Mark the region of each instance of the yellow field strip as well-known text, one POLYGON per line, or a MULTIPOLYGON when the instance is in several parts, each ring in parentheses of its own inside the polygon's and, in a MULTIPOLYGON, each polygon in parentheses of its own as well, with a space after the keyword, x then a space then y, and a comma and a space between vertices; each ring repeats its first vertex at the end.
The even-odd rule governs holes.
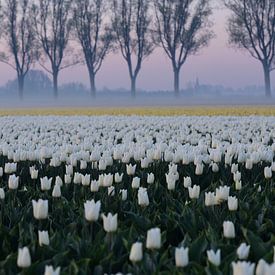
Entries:
POLYGON ((275 116, 275 106, 236 106, 232 107, 226 106, 220 106, 216 107, 212 106, 189 106, 185 107, 124 107, 120 107, 108 108, 103 107, 83 108, 40 108, 12 109, 0 109, 0 116, 30 115, 66 115, 70 116, 75 115, 86 115, 90 116, 95 115, 95 116, 104 115, 126 115, 171 116, 183 115, 206 116, 215 116, 219 115, 230 116, 234 115, 239 116, 259 115, 268 116, 275 116))

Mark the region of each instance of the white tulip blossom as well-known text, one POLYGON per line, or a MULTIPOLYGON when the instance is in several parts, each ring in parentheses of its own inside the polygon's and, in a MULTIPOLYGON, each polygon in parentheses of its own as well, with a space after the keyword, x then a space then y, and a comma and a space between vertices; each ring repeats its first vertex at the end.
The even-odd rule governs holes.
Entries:
POLYGON ((188 265, 189 263, 189 248, 186 248, 182 247, 180 248, 176 248, 175 251, 175 262, 177 267, 184 267, 188 265))
POLYGON ((55 270, 53 266, 50 266, 46 265, 45 268, 44 275, 58 275, 60 274, 60 270, 61 268, 59 267, 58 266, 55 270))
POLYGON ((103 224, 104 230, 108 233, 115 232, 117 230, 118 224, 117 214, 113 215, 110 213, 109 212, 107 216, 103 215, 105 214, 102 215, 103 219, 103 224))
POLYGON ((250 245, 245 244, 247 243, 243 243, 238 247, 237 252, 238 258, 241 260, 246 260, 248 257, 250 249, 250 245))
POLYGON ((207 251, 207 255, 208 261, 212 263, 213 265, 218 266, 221 264, 221 251, 220 249, 215 252, 213 250, 209 250, 207 251))
POLYGON ((44 200, 40 199, 38 201, 32 200, 33 210, 33 214, 34 218, 39 220, 46 219, 47 219, 48 215, 48 200, 44 200))
POLYGON ((160 228, 153 228, 147 231, 146 245, 146 248, 151 249, 160 249, 161 247, 161 233, 160 228))
POLYGON ((228 207, 229 211, 236 211, 238 208, 238 199, 236 197, 230 196, 228 198, 228 207))
POLYGON ((30 252, 28 247, 18 248, 17 266, 21 268, 27 268, 31 266, 31 257, 30 252))
POLYGON ((146 188, 140 187, 138 190, 138 204, 143 207, 145 207, 149 205, 149 199, 148 195, 147 190, 146 188))
POLYGON ((10 175, 8 181, 8 185, 9 189, 14 190, 16 190, 18 188, 19 182, 19 176, 14 175, 10 175))
POLYGON ((48 231, 38 231, 38 237, 39 245, 41 246, 45 245, 49 245, 50 241, 49 240, 49 236, 48 231))
POLYGON ((90 222, 94 222, 98 220, 99 219, 99 215, 101 207, 101 202, 99 201, 96 202, 93 200, 89 201, 86 201, 84 204, 84 209, 85 219, 90 222))
POLYGON ((200 186, 196 185, 192 186, 194 187, 188 187, 188 190, 190 199, 198 199, 200 194, 200 186))
POLYGON ((240 261, 236 262, 233 262, 232 265, 233 271, 233 275, 254 275, 255 265, 256 264, 244 261, 240 261))
POLYGON ((234 224, 230 221, 224 221, 223 224, 223 234, 225 238, 229 238, 230 239, 235 238, 235 228, 234 224))
POLYGON ((135 263, 141 261, 143 257, 143 251, 142 244, 141 242, 137 242, 133 244, 130 251, 130 255, 129 257, 130 261, 134 262, 135 263))

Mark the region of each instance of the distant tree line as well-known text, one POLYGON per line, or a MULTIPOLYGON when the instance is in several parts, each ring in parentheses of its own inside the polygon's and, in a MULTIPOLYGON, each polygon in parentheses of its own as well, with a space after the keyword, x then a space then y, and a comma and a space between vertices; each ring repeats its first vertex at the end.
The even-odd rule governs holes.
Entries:
MULTIPOLYGON (((33 66, 38 63, 52 78, 54 96, 58 97, 58 79, 60 71, 83 62, 86 65, 90 81, 90 90, 92 95, 96 95, 96 76, 108 54, 112 52, 119 52, 123 58, 127 67, 131 84, 131 94, 135 96, 137 79, 145 59, 149 57, 157 47, 161 47, 170 61, 174 76, 174 89, 175 95, 179 95, 180 85, 180 72, 187 59, 208 45, 214 35, 211 29, 210 17, 212 13, 211 0, 3 0, 0 4, 0 24, 1 46, 4 50, 0 54, 0 62, 6 63, 16 71, 19 95, 23 97, 25 77, 33 66), (80 46, 76 52, 75 45, 80 46)), ((271 85, 270 74, 275 68, 275 0, 220 0, 231 12, 227 27, 231 43, 241 49, 245 49, 262 64, 264 74, 266 95, 271 96, 271 85)))

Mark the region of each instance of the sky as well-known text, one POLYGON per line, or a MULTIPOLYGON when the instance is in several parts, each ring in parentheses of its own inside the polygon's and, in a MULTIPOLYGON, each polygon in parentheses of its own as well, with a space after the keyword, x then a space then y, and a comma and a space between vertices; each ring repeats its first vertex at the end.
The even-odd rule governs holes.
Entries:
MULTIPOLYGON (((208 47, 202 50, 195 56, 190 56, 182 69, 180 76, 181 79, 180 84, 181 88, 185 88, 190 82, 194 82, 198 78, 201 84, 222 85, 226 87, 239 88, 252 85, 263 86, 263 74, 261 66, 259 62, 251 57, 247 52, 234 49, 228 43, 228 35, 226 31, 226 21, 228 17, 228 12, 223 9, 215 9, 212 16, 213 26, 213 30, 216 36, 210 43, 208 47)), ((172 69, 170 61, 165 55, 162 49, 157 49, 148 59, 144 61, 137 83, 138 89, 151 90, 172 90, 173 84, 173 78, 172 69)), ((121 55, 118 53, 109 55, 104 62, 102 67, 97 76, 96 80, 98 89, 101 89, 105 87, 110 89, 129 88, 130 83, 126 64, 121 55)), ((84 66, 75 66, 61 72, 60 77, 60 83, 66 83, 74 81, 81 82, 89 86, 87 70, 84 66)), ((7 82, 7 80, 15 78, 15 72, 4 64, 0 64, 0 86, 7 82)), ((275 83, 275 71, 271 75, 273 83, 275 83)))

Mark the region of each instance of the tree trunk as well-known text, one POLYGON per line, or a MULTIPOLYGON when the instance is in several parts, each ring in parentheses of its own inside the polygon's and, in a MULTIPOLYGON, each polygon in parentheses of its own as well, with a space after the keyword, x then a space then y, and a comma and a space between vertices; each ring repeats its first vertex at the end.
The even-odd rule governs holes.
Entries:
POLYGON ((179 74, 180 70, 178 68, 174 68, 174 90, 175 96, 179 96, 179 74))
POLYGON ((95 73, 89 70, 90 86, 91 94, 94 98, 96 96, 96 92, 95 77, 95 73))
POLYGON ((131 78, 131 96, 134 98, 136 95, 136 78, 137 77, 133 76, 131 78))
POLYGON ((264 72, 265 86, 265 93, 266 97, 271 97, 271 86, 270 71, 269 67, 267 65, 263 65, 264 72))
POLYGON ((18 89, 20 100, 23 100, 24 84, 24 76, 22 75, 18 75, 18 89))
POLYGON ((58 96, 58 71, 54 71, 53 74, 53 85, 54 97, 57 98, 58 96))

